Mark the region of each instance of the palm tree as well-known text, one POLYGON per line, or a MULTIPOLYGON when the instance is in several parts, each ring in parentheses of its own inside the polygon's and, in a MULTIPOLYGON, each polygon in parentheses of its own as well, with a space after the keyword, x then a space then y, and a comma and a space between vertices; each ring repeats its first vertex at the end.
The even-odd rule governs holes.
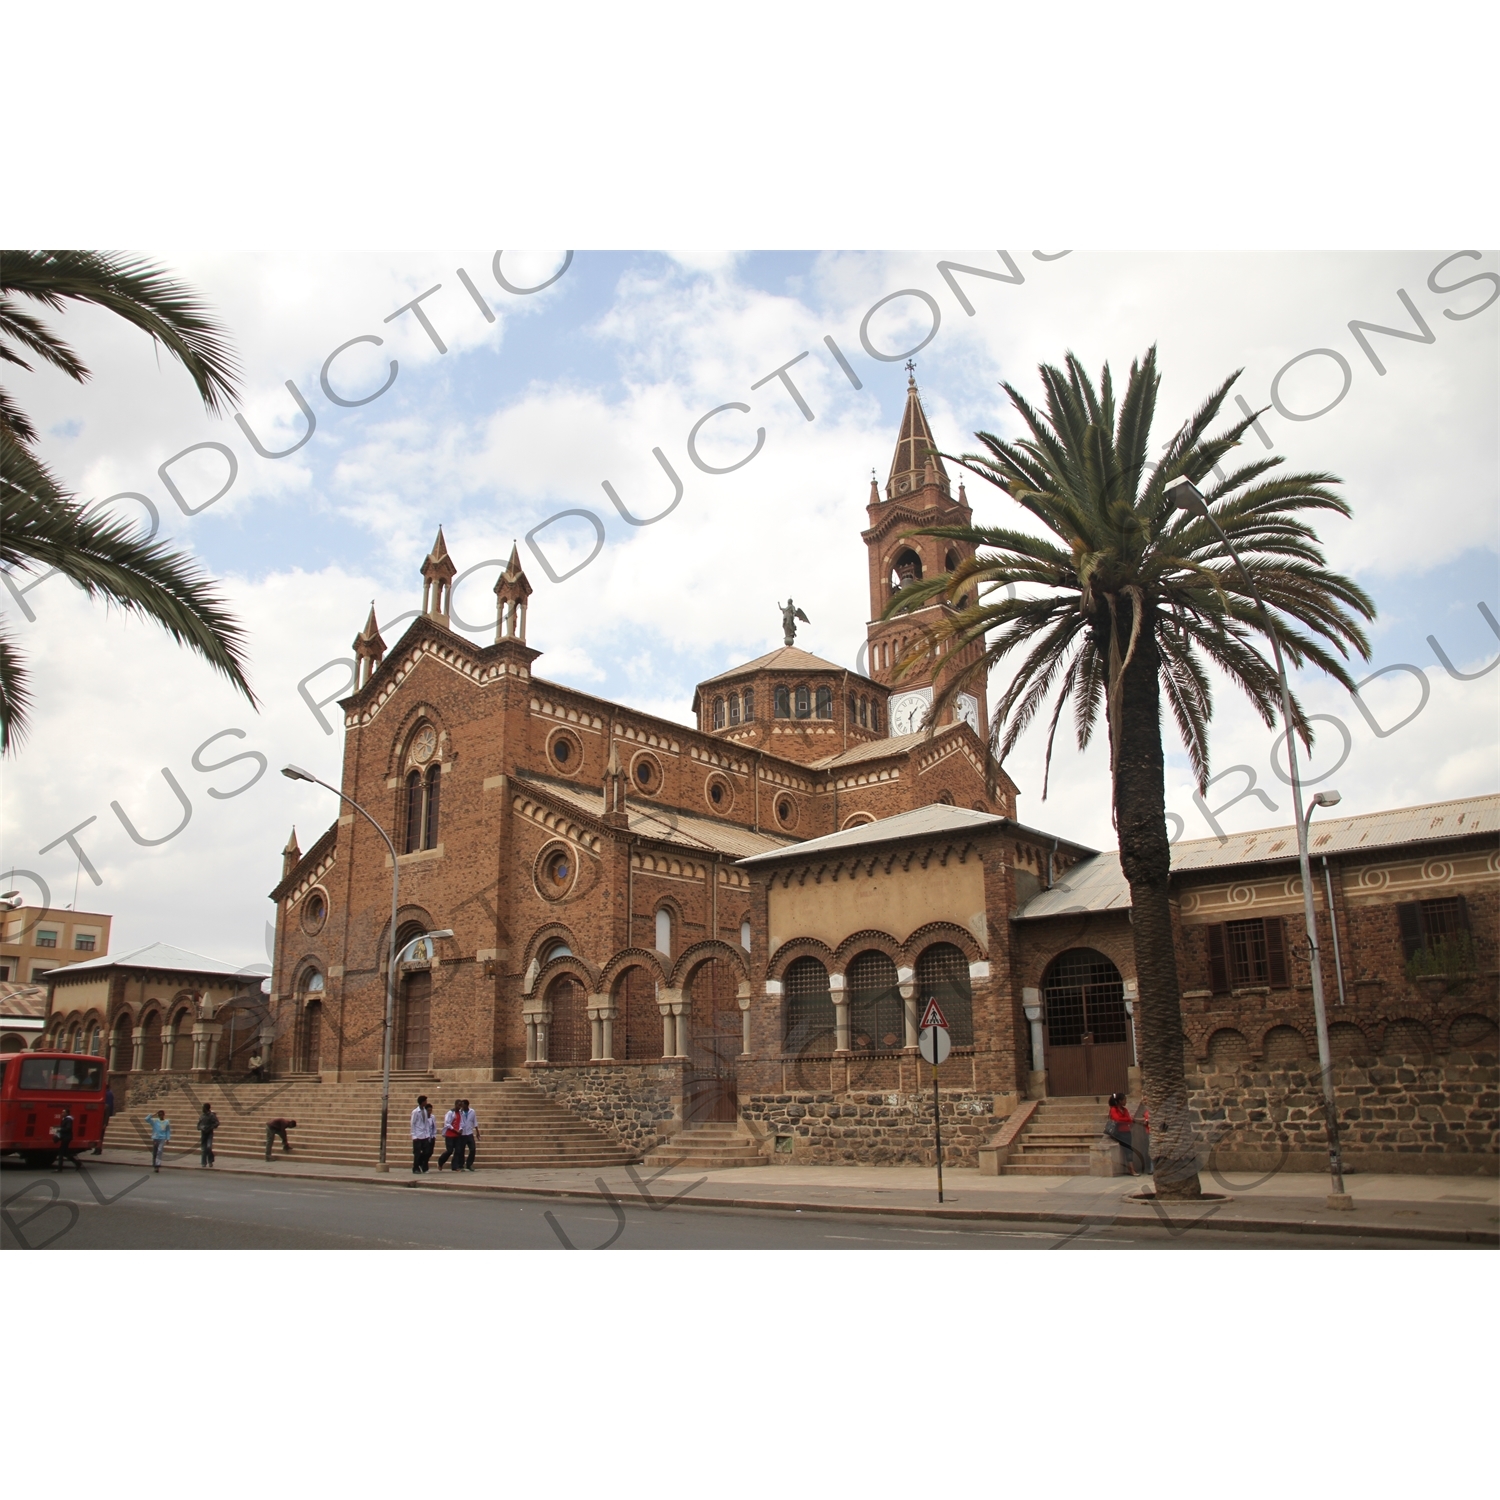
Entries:
MULTIPOLYGON (((127 521, 106 519, 82 506, 37 455, 37 430, 8 392, 0 389, 0 563, 8 571, 57 570, 94 596, 159 623, 178 641, 199 652, 254 704, 245 673, 243 631, 225 609, 219 593, 187 554, 136 537, 127 521)), ((88 302, 105 308, 141 328, 188 370, 209 412, 221 414, 237 399, 237 370, 227 339, 199 299, 156 266, 118 255, 83 251, 6 251, 0 254, 0 360, 30 371, 29 354, 83 383, 91 376, 87 366, 20 298, 59 312, 69 302, 88 302)), ((26 731, 30 698, 26 671, 11 636, 0 630, 0 753, 12 752, 26 731)))
MULTIPOLYGON (((1012 384, 1002 384, 1030 434, 1012 443, 985 431, 976 434, 986 451, 951 459, 995 485, 1042 524, 1050 537, 998 527, 926 528, 916 533, 965 541, 979 549, 950 573, 907 585, 890 601, 887 616, 945 603, 897 668, 908 672, 945 643, 953 657, 976 641, 983 653, 941 681, 928 719, 933 724, 959 691, 1023 645, 1028 651, 995 709, 989 727, 991 777, 1049 698, 1055 699, 1047 736, 1046 775, 1059 722, 1070 700, 1078 745, 1086 748, 1103 712, 1107 728, 1120 859, 1130 889, 1142 1026, 1142 1086, 1151 1101, 1156 1188, 1161 1196, 1196 1197, 1200 1193, 1184 1077, 1179 983, 1168 900, 1170 853, 1165 811, 1161 700, 1165 696, 1201 790, 1207 789, 1212 692, 1206 664, 1216 665, 1273 726, 1280 704, 1277 671, 1255 643, 1268 629, 1243 578, 1207 520, 1172 509, 1163 491, 1182 475, 1203 487, 1210 509, 1256 578, 1283 653, 1295 667, 1309 662, 1353 690, 1344 662, 1351 646, 1365 659, 1370 648, 1357 618, 1374 619, 1375 604, 1353 581, 1329 571, 1304 511, 1351 512, 1327 473, 1277 473, 1284 459, 1270 455, 1226 472, 1220 467, 1260 412, 1207 436, 1240 371, 1229 377, 1173 435, 1159 464, 1147 462, 1159 380, 1155 346, 1132 367, 1118 410, 1108 364, 1097 391, 1075 356, 1040 369, 1047 410, 1039 413, 1012 384)), ((1294 698, 1295 733, 1310 747, 1311 730, 1294 698)))

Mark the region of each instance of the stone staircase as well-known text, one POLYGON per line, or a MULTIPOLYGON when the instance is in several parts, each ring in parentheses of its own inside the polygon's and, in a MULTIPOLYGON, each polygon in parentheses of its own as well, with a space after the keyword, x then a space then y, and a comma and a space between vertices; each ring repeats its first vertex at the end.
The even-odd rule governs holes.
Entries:
POLYGON ((1000 1170, 1000 1175, 1023 1176, 1087 1176, 1090 1171, 1090 1149, 1100 1137, 1108 1117, 1108 1096, 1093 1097, 1083 1096, 1042 1100, 1013 1147, 1006 1163, 1000 1170))
POLYGON ((716 1169, 768 1165, 767 1158, 761 1154, 757 1143, 738 1122, 710 1122, 690 1127, 678 1132, 647 1156, 645 1164, 651 1166, 679 1166, 684 1170, 716 1169))
MULTIPOLYGON (((198 1147, 195 1119, 206 1101, 220 1118, 214 1149, 218 1157, 259 1158, 264 1156, 266 1122, 279 1116, 296 1120, 290 1159, 353 1167, 371 1166, 378 1156, 380 1088, 365 1082, 327 1084, 297 1079, 229 1085, 192 1083, 187 1088, 131 1104, 110 1122, 107 1148, 149 1150, 149 1132, 143 1120, 148 1108, 166 1107, 174 1129, 169 1157, 197 1157, 198 1147)), ((509 1078, 497 1082, 444 1085, 430 1074, 393 1079, 386 1157, 393 1170, 410 1170, 409 1116, 416 1092, 428 1093, 440 1128, 433 1166, 443 1150, 440 1121, 455 1097, 467 1097, 478 1118, 480 1131, 475 1169, 616 1166, 637 1161, 640 1153, 620 1145, 547 1098, 527 1080, 509 1078)), ((278 1140, 273 1149, 277 1159, 283 1154, 278 1140)))

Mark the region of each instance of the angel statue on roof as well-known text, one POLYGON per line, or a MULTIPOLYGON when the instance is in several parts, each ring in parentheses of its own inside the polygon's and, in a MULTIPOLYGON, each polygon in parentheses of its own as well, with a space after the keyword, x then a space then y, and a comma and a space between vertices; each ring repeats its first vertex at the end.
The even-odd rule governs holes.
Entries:
POLYGON ((797 627, 796 622, 810 623, 809 617, 800 608, 796 607, 794 602, 790 597, 785 605, 777 604, 782 616, 785 646, 789 647, 793 645, 797 627))

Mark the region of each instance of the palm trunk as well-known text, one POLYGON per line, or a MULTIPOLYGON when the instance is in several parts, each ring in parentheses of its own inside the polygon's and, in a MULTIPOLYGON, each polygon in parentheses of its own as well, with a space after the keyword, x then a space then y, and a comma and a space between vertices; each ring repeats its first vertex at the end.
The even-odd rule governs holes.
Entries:
MULTIPOLYGON (((1149 1103, 1155 1188, 1159 1197, 1192 1198, 1200 1197, 1196 1141, 1189 1114, 1185 1082, 1180 992, 1169 898, 1170 847, 1166 823, 1158 654, 1155 641, 1155 613, 1148 605, 1133 658, 1123 674, 1114 794, 1121 867, 1130 887, 1132 932, 1138 983, 1137 1038, 1144 1096, 1149 1103)), ((1130 622, 1128 609, 1117 623, 1121 658, 1126 654, 1130 622)))

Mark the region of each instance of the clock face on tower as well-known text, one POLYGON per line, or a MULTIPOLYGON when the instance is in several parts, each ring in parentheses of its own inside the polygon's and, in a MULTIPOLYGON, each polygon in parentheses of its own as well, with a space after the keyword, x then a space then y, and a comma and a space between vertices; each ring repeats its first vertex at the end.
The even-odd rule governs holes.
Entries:
POLYGON ((931 702, 931 687, 906 692, 892 699, 890 709, 890 723, 892 736, 899 736, 912 733, 919 729, 931 702))
POLYGON ((979 706, 977 698, 972 695, 960 693, 957 697, 955 708, 956 718, 968 724, 978 736, 981 732, 979 721, 979 706))

